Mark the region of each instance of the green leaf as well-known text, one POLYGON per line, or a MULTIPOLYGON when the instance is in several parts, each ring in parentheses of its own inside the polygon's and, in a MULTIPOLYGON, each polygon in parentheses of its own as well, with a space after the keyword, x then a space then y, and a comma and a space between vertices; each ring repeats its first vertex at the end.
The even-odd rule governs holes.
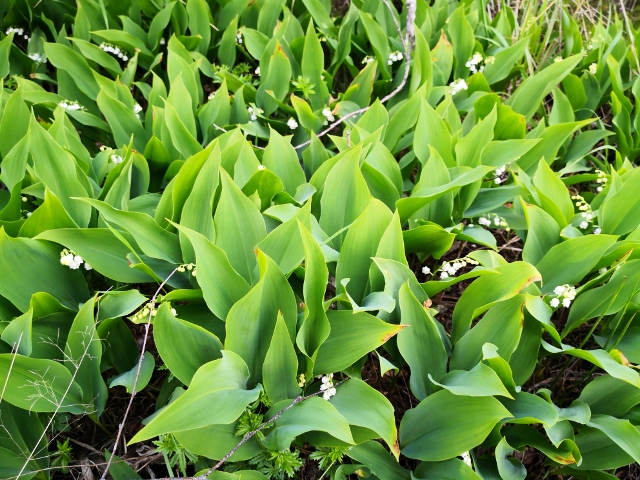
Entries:
POLYGON ((245 361, 250 373, 250 384, 254 385, 262 380, 263 365, 276 327, 278 313, 281 312, 290 337, 294 339, 297 311, 295 297, 284 275, 274 261, 258 250, 257 252, 260 269, 260 281, 240 300, 231 308, 226 319, 226 331, 225 348, 237 354, 245 361))
POLYGON ((218 318, 225 320, 231 307, 249 292, 250 286, 245 279, 236 272, 231 265, 225 252, 207 240, 204 236, 185 227, 178 227, 181 233, 185 234, 194 248, 196 259, 197 280, 203 292, 203 296, 208 307, 218 318))
POLYGON ((437 461, 449 459, 478 446, 489 434, 498 421, 511 415, 494 397, 470 397, 458 396, 444 390, 435 393, 426 398, 416 407, 406 412, 400 423, 401 452, 406 456, 426 461, 437 461))
POLYGON ((11 47, 13 43, 14 33, 11 33, 4 38, 0 43, 0 79, 4 79, 8 75, 10 71, 10 67, 9 58, 11 47))
POLYGON ((82 396, 84 405, 94 405, 95 411, 91 412, 97 419, 101 414, 107 402, 107 388, 101 375, 102 342, 96 330, 96 324, 94 314, 95 298, 92 298, 85 303, 76 316, 68 334, 65 350, 65 360, 64 364, 82 389, 82 396))
POLYGON ((575 55, 559 62, 555 62, 541 71, 526 79, 515 91, 509 99, 508 103, 515 112, 523 114, 529 120, 538 108, 544 97, 574 69, 582 59, 583 55, 575 55))
POLYGON ((368 293, 369 273, 372 262, 371 258, 375 255, 382 237, 392 217, 391 212, 382 202, 372 199, 369 205, 348 230, 342 248, 336 269, 336 284, 341 284, 343 279, 350 278, 349 286, 346 290, 356 303, 360 303, 368 293))
POLYGON ((176 318, 172 313, 168 303, 163 303, 158 310, 153 323, 153 331, 154 341, 160 356, 173 375, 186 385, 189 386, 196 371, 204 364, 221 357, 222 344, 216 336, 198 325, 176 318))
POLYGON ((20 316, 13 319, 2 332, 1 339, 9 345, 15 351, 19 354, 27 357, 31 355, 32 349, 32 325, 33 309, 29 309, 27 312, 20 316))
POLYGON ((216 212, 214 216, 214 223, 216 234, 215 245, 225 251, 233 268, 246 280, 252 283, 256 281, 258 276, 256 257, 254 251, 257 244, 266 237, 266 228, 260 212, 253 202, 244 195, 240 189, 225 171, 221 169, 220 173, 221 177, 222 191, 216 212))
POLYGON ((413 473, 414 480, 435 480, 446 479, 469 480, 480 480, 481 478, 464 462, 456 458, 438 462, 421 462, 413 473))
POLYGON ((35 239, 46 240, 60 244, 80 255, 91 267, 99 273, 119 282, 130 283, 146 283, 152 280, 150 276, 140 270, 131 268, 127 256, 130 252, 129 248, 124 244, 107 228, 65 228, 61 229, 51 230, 40 233, 35 239))
POLYGON ((294 196, 298 187, 306 182, 305 176, 300 164, 296 152, 291 144, 286 137, 281 136, 276 130, 270 128, 270 133, 269 142, 264 152, 262 160, 262 164, 271 171, 275 173, 282 181, 286 192, 294 196))
POLYGON ((312 235, 302 224, 298 221, 299 230, 304 245, 305 275, 303 287, 304 309, 303 319, 296 338, 296 343, 301 352, 314 361, 318 354, 318 350, 330 334, 331 328, 324 306, 324 301, 328 278, 328 270, 322 250, 312 235))
POLYGON ((270 345, 265 357, 262 372, 264 387, 269 399, 274 403, 297 397, 300 392, 297 382, 296 376, 298 368, 298 362, 292 340, 282 315, 279 311, 270 345))
POLYGON ((351 458, 357 462, 365 465, 370 468, 372 473, 381 480, 396 480, 400 479, 409 480, 411 476, 410 472, 401 466, 395 458, 388 453, 380 443, 371 440, 351 448, 345 453, 351 458))
POLYGON ((562 229, 573 220, 574 215, 574 206, 567 189, 562 180, 557 177, 551 169, 545 159, 541 159, 533 179, 533 183, 536 189, 534 196, 537 196, 540 207, 552 216, 562 229))
POLYGON ((338 386, 336 394, 329 401, 346 419, 350 425, 361 427, 372 430, 384 440, 395 457, 398 458, 400 453, 397 436, 397 431, 395 423, 393 406, 385 396, 361 380, 352 378, 338 386), (361 408, 362 405, 367 405, 366 409, 361 408))
POLYGON ((152 354, 146 352, 143 357, 140 367, 138 366, 139 360, 136 360, 135 364, 130 370, 123 373, 110 379, 109 387, 121 386, 125 387, 127 393, 133 393, 135 383, 135 392, 140 392, 145 388, 151 379, 155 366, 155 360, 152 354))
POLYGON ((89 296, 87 285, 81 273, 60 264, 60 249, 51 243, 40 240, 20 238, 13 239, 6 234, 4 228, 0 227, 0 276, 3 280, 0 284, 0 294, 11 302, 23 312, 28 310, 31 297, 35 292, 44 292, 49 293, 65 305, 74 308, 80 303, 84 302, 89 296))
POLYGON ((485 343, 490 343, 498 347, 501 357, 508 361, 518 345, 522 331, 523 321, 523 308, 526 296, 522 295, 517 295, 509 299, 497 303, 489 309, 482 319, 456 343, 451 360, 450 369, 455 370, 467 370, 472 368, 482 359, 482 350, 485 343))
POLYGON ((456 65, 454 77, 456 79, 465 77, 468 69, 464 64, 472 57, 475 41, 474 32, 472 27, 466 17, 465 12, 465 8, 462 4, 452 13, 448 19, 448 23, 447 30, 451 39, 456 65))
POLYGON ((83 405, 82 389, 73 379, 71 373, 61 364, 52 360, 44 359, 36 359, 7 353, 0 355, 0 377, 2 381, 3 400, 24 410, 35 412, 68 412, 76 414, 82 414, 92 411, 92 405, 83 405))
POLYGON ((196 372, 187 391, 155 416, 147 425, 130 440, 129 444, 140 442, 164 433, 170 433, 190 430, 210 425, 231 423, 239 417, 247 405, 257 399, 261 389, 258 385, 252 390, 246 390, 246 384, 249 378, 249 371, 242 358, 230 351, 223 350, 221 359, 215 360, 204 365, 196 372))
POLYGON ((627 234, 637 227, 640 222, 638 203, 639 201, 637 193, 640 186, 640 170, 634 169, 634 171, 628 176, 620 189, 615 192, 610 192, 600 207, 598 214, 602 231, 606 233, 621 235, 627 234))
MULTIPOLYGON (((264 446, 272 450, 283 450, 289 447, 292 441, 304 432, 315 431, 325 432, 340 440, 349 444, 354 444, 348 422, 329 401, 316 397, 312 397, 296 405, 288 410, 277 419, 273 427, 263 441, 264 446)), ((266 415, 269 419, 278 413, 291 402, 285 401, 273 406, 266 415)))
POLYGON ((341 371, 350 366, 363 356, 379 347, 404 328, 404 325, 391 325, 367 313, 353 313, 349 311, 339 311, 331 310, 326 313, 331 328, 329 336, 319 349, 313 371, 314 375, 341 371))
POLYGON ((633 458, 636 463, 640 461, 640 433, 635 426, 633 426, 629 420, 618 419, 607 415, 593 415, 587 426, 595 428, 603 432, 631 457, 633 458))
POLYGON ((420 115, 417 122, 413 145, 415 150, 415 154, 424 166, 430 157, 430 147, 437 151, 445 163, 447 167, 453 167, 455 164, 452 154, 452 149, 451 134, 440 115, 429 105, 423 97, 421 106, 420 115))
POLYGON ((490 86, 506 78, 514 67, 517 62, 522 58, 530 41, 530 37, 526 37, 506 48, 501 50, 494 55, 494 61, 486 65, 483 74, 490 86))
POLYGON ((453 327, 451 336, 454 343, 458 342, 467 330, 473 319, 499 301, 506 300, 516 295, 530 283, 541 280, 541 274, 530 264, 523 262, 514 262, 494 268, 499 275, 483 275, 473 282, 464 292, 458 301, 453 313, 453 327))
POLYGON ((443 388, 456 395, 471 397, 483 397, 500 395, 509 398, 513 398, 507 390, 494 370, 481 362, 469 371, 457 370, 452 370, 442 377, 439 382, 430 377, 431 381, 435 384, 443 388))
POLYGON ((420 303, 412 292, 407 281, 400 289, 400 299, 401 321, 409 327, 398 333, 397 343, 399 351, 411 370, 410 383, 411 390, 418 400, 423 400, 432 390, 430 377, 439 380, 447 371, 448 356, 436 322, 430 312, 420 303))
MULTIPOLYGON (((324 189, 321 200, 321 208, 322 212, 319 222, 321 227, 331 237, 345 227, 355 221, 358 216, 369 206, 371 196, 365 180, 360 170, 359 165, 360 148, 356 147, 343 156, 333 167, 329 173, 324 184, 324 189)), ((346 234, 343 232, 338 234, 333 240, 334 247, 340 252, 346 234)))
POLYGON ((604 350, 584 350, 572 347, 561 343, 561 348, 556 347, 549 344, 543 340, 542 345, 544 349, 551 353, 560 353, 577 357, 585 360, 601 368, 614 377, 640 388, 640 376, 636 371, 631 368, 618 363, 610 353, 604 350))
POLYGON ((527 475, 527 471, 524 465, 518 459, 508 456, 513 454, 514 450, 507 442, 506 438, 504 436, 496 448, 496 458, 498 470, 502 479, 507 480, 524 480, 527 475))
POLYGON ((553 217, 544 210, 534 205, 530 205, 521 201, 522 208, 524 212, 527 223, 527 234, 522 253, 522 259, 536 266, 547 252, 559 242, 560 238, 560 227, 553 217))
POLYGON ((603 254, 615 243, 617 237, 609 235, 589 235, 581 237, 570 238, 559 244, 552 247, 538 263, 537 268, 541 275, 543 284, 541 290, 543 294, 551 292, 557 286, 566 284, 574 285, 582 280, 584 276, 590 272, 598 262, 603 254), (585 252, 590 252, 586 256, 585 252))
POLYGON ((73 197, 88 197, 87 191, 79 179, 80 174, 74 157, 67 151, 57 144, 50 134, 32 117, 31 121, 29 141, 29 150, 34 162, 34 169, 35 173, 45 186, 58 197, 73 220, 81 227, 86 227, 89 222, 91 211, 89 206, 73 200, 73 197))

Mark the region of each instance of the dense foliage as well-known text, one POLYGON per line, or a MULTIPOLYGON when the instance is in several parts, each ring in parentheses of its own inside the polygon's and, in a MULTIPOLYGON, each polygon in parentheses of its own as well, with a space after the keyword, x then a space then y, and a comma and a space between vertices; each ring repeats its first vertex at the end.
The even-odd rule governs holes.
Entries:
POLYGON ((639 64, 640 35, 624 12, 581 10, 557 0, 506 3, 483 0, 388 1, 248 0, 13 0, 0 2, 0 160, 0 478, 50 479, 80 468, 117 479, 140 478, 135 448, 142 443, 156 454, 155 471, 168 476, 205 475, 221 458, 227 460, 209 479, 366 478, 385 480, 570 478, 597 479, 630 478, 629 465, 640 461, 640 273, 639 64), (105 433, 100 441, 74 434, 75 427, 89 422, 105 433), (78 459, 89 451, 95 464, 78 459))

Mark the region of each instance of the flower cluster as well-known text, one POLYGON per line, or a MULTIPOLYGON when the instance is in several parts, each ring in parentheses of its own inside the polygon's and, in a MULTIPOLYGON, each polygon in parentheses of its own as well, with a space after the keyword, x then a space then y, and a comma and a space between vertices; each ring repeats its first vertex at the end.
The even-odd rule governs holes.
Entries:
POLYGON ((404 58, 402 52, 398 51, 389 54, 388 59, 388 65, 391 65, 396 62, 400 61, 404 58))
MULTIPOLYGON (((149 319, 149 315, 154 318, 157 314, 157 310, 151 301, 149 302, 137 312, 129 318, 133 323, 143 323, 149 319)), ((172 315, 177 316, 177 312, 174 308, 170 308, 172 315)))
MULTIPOLYGON (((495 214, 488 214, 478 218, 478 224, 487 227, 501 227, 506 229, 506 231, 511 231, 505 219, 495 214)), ((473 227, 473 223, 468 226, 473 227)))
POLYGON ((123 157, 119 155, 114 153, 109 156, 109 160, 114 164, 117 165, 123 162, 123 157))
POLYGON ((595 36, 588 42, 587 47, 588 50, 592 50, 596 48, 598 48, 599 44, 600 43, 605 41, 603 34, 599 34, 595 36))
POLYGON ((183 264, 177 267, 177 271, 181 273, 184 273, 185 271, 189 271, 193 277, 196 277, 197 273, 196 272, 196 268, 195 264, 191 263, 187 264, 183 264))
POLYGON ((365 56, 363 60, 362 59, 362 64, 367 64, 373 62, 375 59, 375 57, 371 56, 365 56))
POLYGON ((451 263, 446 261, 442 264, 441 269, 440 278, 444 279, 455 276, 459 270, 469 265, 479 265, 479 262, 469 257, 465 257, 461 259, 457 259, 451 263))
POLYGON ((326 375, 322 376, 321 381, 322 383, 320 387, 320 391, 324 392, 322 397, 326 400, 330 400, 329 399, 336 394, 336 389, 333 382, 333 374, 331 373, 326 375))
POLYGON ((260 68, 259 66, 254 70, 254 74, 258 76, 260 76, 260 68))
POLYGON ((563 57, 562 56, 558 56, 554 58, 554 63, 558 63, 563 61, 563 57))
POLYGON ((22 36, 25 40, 29 40, 30 38, 29 36, 22 27, 10 27, 5 32, 7 36, 11 34, 12 33, 16 33, 18 37, 19 36, 22 36))
POLYGON ((328 122, 332 122, 336 119, 335 118, 330 108, 325 108, 322 110, 322 114, 325 118, 324 125, 328 125, 328 122))
POLYGON ((506 178, 504 175, 506 172, 506 166, 504 165, 495 170, 494 173, 494 183, 498 185, 502 183, 507 179, 508 175, 508 173, 506 178))
POLYGON ((422 267, 422 273, 426 275, 427 275, 431 273, 431 269, 427 266, 423 266, 425 267, 422 267))
POLYGON ((470 467, 472 467, 472 460, 468 451, 461 453, 462 461, 470 467))
POLYGON ((597 63, 593 63, 589 66, 588 70, 591 75, 596 75, 598 68, 598 67, 597 63))
POLYGON ((140 113, 141 113, 143 109, 141 105, 137 103, 136 103, 133 108, 133 111, 137 118, 140 119, 140 113))
POLYGON ((46 63, 46 59, 39 53, 37 52, 32 53, 28 54, 28 57, 32 60, 37 63, 46 63))
POLYGON ((550 300, 550 306, 553 308, 558 308, 561 301, 563 307, 568 308, 576 296, 576 291, 575 287, 566 284, 555 287, 554 291, 555 297, 550 300))
POLYGON ((262 114, 263 110, 259 108, 250 106, 247 107, 247 112, 250 116, 250 120, 253 121, 257 120, 257 114, 262 114))
POLYGON ((602 192, 608 181, 608 177, 607 179, 605 172, 601 170, 598 169, 594 171, 597 173, 598 178, 597 178, 595 182, 599 184, 597 188, 596 187, 597 192, 602 192))
POLYGON ((294 130, 299 126, 297 120, 292 117, 290 117, 287 122, 287 126, 292 130, 294 130))
POLYGON ((484 59, 482 55, 477 51, 465 64, 466 67, 470 69, 473 74, 480 72, 481 74, 484 70, 486 66, 482 65, 484 59))
POLYGON ((239 30, 236 34, 236 43, 239 44, 243 44, 243 39, 242 34, 239 30))
POLYGON ((104 51, 112 54, 117 57, 123 61, 128 61, 129 57, 126 52, 122 50, 118 47, 108 43, 102 42, 99 47, 104 51))
POLYGON ((575 201, 575 205, 581 213, 581 216, 583 219, 579 225, 579 228, 584 230, 587 229, 594 216, 590 205, 585 200, 582 196, 578 195, 574 195, 570 198, 575 201))
POLYGON ((92 270, 92 267, 78 255, 74 252, 68 249, 62 249, 60 256, 60 262, 62 265, 67 266, 71 269, 76 270, 84 263, 85 270, 92 270))
POLYGON ((463 79, 459 79, 454 81, 449 84, 449 91, 451 95, 454 95, 458 93, 463 90, 467 91, 468 87, 468 86, 465 80, 463 79))
POLYGON ((304 387, 304 386, 306 383, 306 378, 304 373, 301 373, 298 377, 297 381, 300 388, 304 387))
POLYGON ((78 102, 74 101, 63 100, 57 105, 60 107, 68 111, 74 111, 83 109, 83 108, 78 102))

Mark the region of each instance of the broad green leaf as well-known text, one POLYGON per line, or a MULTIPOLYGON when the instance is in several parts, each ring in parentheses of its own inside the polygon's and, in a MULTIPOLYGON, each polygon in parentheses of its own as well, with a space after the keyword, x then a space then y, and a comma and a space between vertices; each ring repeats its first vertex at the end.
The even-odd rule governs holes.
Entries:
POLYGON ((413 479, 418 480, 434 480, 447 479, 470 480, 480 480, 481 478, 473 471, 471 467, 461 460, 456 458, 438 462, 421 462, 413 473, 413 479))
POLYGON ((101 274, 119 282, 130 283, 145 283, 151 281, 152 277, 137 269, 131 268, 127 256, 130 252, 129 248, 118 239, 108 228, 63 228, 62 229, 50 230, 40 233, 35 239, 46 240, 57 243, 72 250, 79 255, 94 269, 101 274))
POLYGON ((413 393, 420 401, 433 391, 429 377, 439 380, 447 371, 448 356, 436 322, 430 312, 416 299, 407 282, 401 287, 399 304, 401 313, 401 322, 409 327, 398 333, 397 342, 400 353, 411 369, 410 386, 413 393))
POLYGON ((639 210, 637 206, 639 201, 637 193, 640 188, 640 170, 635 168, 618 191, 609 193, 599 209, 598 215, 602 231, 609 234, 624 235, 635 229, 640 222, 640 218, 637 213, 639 210))
POLYGON ((620 363, 608 352, 604 350, 585 350, 569 346, 561 343, 561 348, 556 347, 549 344, 543 340, 542 345, 549 353, 560 353, 577 357, 585 360, 604 370, 613 377, 617 378, 637 387, 640 388, 640 375, 633 369, 620 363))
POLYGON ((163 303, 157 311, 154 321, 153 335, 155 344, 162 359, 173 375, 186 385, 189 386, 196 371, 204 364, 221 357, 222 344, 216 336, 198 325, 176 318, 173 314, 168 303, 163 303))
POLYGON ((634 425, 628 420, 619 419, 606 415, 593 415, 589 421, 588 426, 598 429, 604 433, 637 462, 640 462, 640 433, 634 425))
MULTIPOLYGON (((312 397, 296 405, 288 410, 277 419, 263 441, 264 445, 273 450, 283 450, 289 447, 292 441, 304 432, 315 431, 325 432, 348 444, 354 443, 348 423, 345 417, 341 415, 331 403, 317 397, 312 397)), ((272 417, 284 408, 291 401, 285 401, 276 405, 267 413, 267 417, 272 417)))
POLYGON ((462 78, 466 75, 468 68, 464 65, 472 57, 475 41, 473 29, 466 17, 464 5, 461 5, 451 14, 447 21, 448 25, 447 30, 451 39, 456 65, 454 78, 462 78))
POLYGON ((31 358, 16 354, 2 353, 0 357, 0 375, 4 401, 22 409, 34 412, 68 412, 76 414, 81 414, 93 411, 92 405, 83 405, 82 388, 73 380, 72 375, 63 365, 52 360, 31 358))
POLYGON ((452 149, 451 134, 441 116, 429 105, 425 99, 422 99, 422 104, 416 127, 413 146, 417 157, 424 166, 430 157, 430 147, 437 151, 443 160, 447 167, 453 167, 455 164, 452 153, 452 149))
POLYGON ((2 332, 1 339, 14 349, 12 350, 19 354, 27 357, 31 355, 33 343, 32 336, 32 331, 33 309, 29 309, 27 312, 20 316, 13 319, 2 332))
POLYGON ((508 361, 518 345, 522 331, 523 319, 523 309, 525 296, 517 295, 509 299, 497 303, 489 309, 482 319, 456 343, 449 367, 453 370, 468 370, 474 367, 482 357, 482 350, 485 343, 490 343, 498 347, 501 357, 508 361))
POLYGON ((367 466, 375 476, 381 480, 396 480, 400 479, 407 480, 411 479, 411 473, 399 464, 397 460, 390 454, 386 450, 380 443, 371 440, 350 448, 346 453, 349 457, 359 463, 367 466))
POLYGON ((46 187, 58 197, 71 217, 79 227, 88 226, 91 210, 88 205, 76 201, 71 197, 88 197, 87 191, 79 179, 79 175, 84 175, 78 172, 78 167, 74 158, 70 153, 57 144, 50 134, 32 118, 29 139, 29 150, 34 162, 34 172, 46 187))
POLYGON ((252 201, 245 196, 229 175, 224 171, 220 170, 222 191, 214 218, 214 223, 216 234, 215 245, 225 251, 233 268, 247 281, 254 283, 258 277, 256 256, 254 250, 259 242, 266 237, 266 231, 264 221, 258 209, 252 201))
POLYGON ((123 373, 110 379, 109 387, 121 386, 125 387, 127 393, 133 393, 135 384, 135 392, 140 392, 146 387, 151 379, 155 366, 155 359, 149 352, 145 353, 140 366, 138 366, 139 360, 136 361, 134 365, 130 370, 123 373))
POLYGON ((392 218, 391 212, 383 203, 373 198, 369 205, 348 230, 344 241, 336 269, 336 284, 341 284, 343 279, 350 278, 349 285, 346 289, 355 302, 359 304, 368 293, 369 273, 372 262, 371 258, 375 255, 382 237, 392 218))
POLYGON ((305 269, 305 275, 303 287, 304 309, 303 319, 296 338, 296 343, 298 347, 307 357, 315 362, 320 347, 330 334, 331 328, 324 306, 324 301, 328 280, 328 270, 322 250, 312 235, 299 221, 298 226, 304 247, 305 269))
POLYGON ((300 392, 297 382, 296 376, 298 368, 298 362, 292 340, 281 313, 278 312, 277 320, 269 348, 266 354, 262 370, 263 381, 266 394, 272 403, 277 403, 283 400, 292 399, 298 396, 300 392))
POLYGON ((204 299, 209 309, 220 319, 225 320, 230 309, 249 292, 250 286, 245 279, 236 272, 231 265, 225 252, 213 244, 202 235, 184 227, 179 227, 181 233, 185 234, 193 246, 196 257, 196 267, 198 283, 202 289, 204 299))
POLYGON ((475 367, 468 371, 460 370, 452 370, 445 375, 438 382, 431 377, 431 381, 435 384, 443 388, 456 395, 471 397, 503 396, 509 398, 513 398, 507 390, 494 370, 480 361, 475 367))
POLYGON ((539 206, 554 218, 560 227, 563 228, 573 220, 574 214, 574 206, 569 193, 563 182, 553 172, 546 161, 543 158, 539 163, 533 178, 533 184, 537 190, 534 195, 538 198, 539 206))
POLYGON ((331 328, 329 336, 319 349, 313 371, 314 375, 337 372, 344 370, 365 355, 383 344, 405 327, 404 325, 391 325, 367 313, 353 313, 349 311, 339 311, 331 310, 326 313, 331 328))
MULTIPOLYGON (((321 207, 322 213, 319 220, 320 226, 331 237, 345 227, 355 221, 358 216, 366 209, 370 202, 371 195, 358 165, 360 149, 354 148, 338 161, 328 174, 325 182, 321 200, 321 207)), ((340 251, 346 235, 344 232, 339 234, 333 240, 334 247, 340 251)))
POLYGON ((101 414, 107 402, 107 388, 101 375, 102 342, 96 330, 96 324, 94 314, 95 298, 92 298, 85 303, 76 316, 69 332, 65 349, 65 366, 74 377, 74 379, 82 389, 83 404, 93 405, 95 410, 90 414, 98 418, 101 414))
POLYGON ((529 37, 525 37, 507 48, 501 50, 494 55, 494 61, 486 65, 483 73, 487 81, 491 85, 496 83, 507 77, 516 64, 523 56, 530 41, 529 37))
POLYGON ((484 441, 498 421, 511 415, 494 397, 470 397, 458 396, 444 390, 434 393, 425 399, 416 407, 406 412, 400 424, 401 452, 406 456, 426 461, 439 461, 454 457, 477 446, 484 441))
POLYGON ((581 237, 570 238, 559 244, 552 247, 536 265, 542 279, 542 293, 549 293, 557 286, 566 284, 573 285, 582 280, 584 276, 590 272, 600 259, 603 254, 615 243, 617 237, 610 235, 589 235, 581 237))
POLYGON ((527 234, 522 253, 522 259, 536 266, 548 251, 560 241, 560 227, 551 215, 541 208, 534 205, 527 204, 522 201, 521 203, 527 223, 527 234))
POLYGON ((494 268, 499 275, 484 275, 475 280, 464 292, 456 304, 453 314, 452 342, 457 343, 468 329, 473 319, 489 308, 495 303, 513 297, 529 284, 540 280, 541 276, 534 266, 524 262, 515 262, 494 268))
POLYGON ((230 309, 226 319, 226 329, 225 348, 239 355, 245 362, 250 373, 250 384, 254 385, 261 382, 264 362, 276 327, 278 313, 281 312, 290 338, 294 338, 297 311, 295 297, 284 275, 274 261, 258 250, 257 252, 260 269, 260 280, 249 292, 230 309))
POLYGON ((359 379, 351 378, 337 387, 336 395, 330 398, 330 402, 346 419, 350 425, 356 426, 372 430, 384 440, 397 459, 400 453, 397 436, 393 407, 387 398, 375 389, 359 379), (362 405, 367 405, 366 409, 361 408, 362 405))
POLYGON ((196 372, 189 387, 186 392, 160 412, 140 431, 128 443, 136 443, 166 433, 185 431, 216 424, 229 424, 239 417, 247 405, 257 399, 262 387, 258 386, 251 390, 246 390, 246 384, 249 379, 249 372, 242 358, 230 351, 223 350, 221 359, 212 361, 204 365, 196 372))
POLYGON ((74 308, 80 303, 86 301, 89 296, 86 282, 81 273, 60 264, 60 249, 51 243, 39 240, 20 238, 12 238, 7 235, 4 229, 0 227, 0 276, 3 280, 0 284, 0 294, 7 299, 23 312, 27 312, 32 294, 39 292, 49 293, 65 305, 74 308))
POLYGON ((575 55, 559 62, 554 63, 528 78, 515 90, 507 103, 512 107, 514 111, 523 114, 529 120, 538 108, 544 97, 573 70, 582 59, 583 55, 575 55))
POLYGON ((514 448, 509 445, 505 437, 503 437, 496 448, 496 458, 498 470, 502 479, 507 480, 524 480, 527 475, 527 471, 524 465, 520 461, 513 457, 509 457, 514 453, 514 448))
POLYGON ((269 143, 264 152, 262 160, 262 164, 277 175, 282 181, 284 185, 285 191, 294 196, 298 187, 306 182, 304 173, 297 156, 296 152, 288 139, 282 136, 275 129, 270 129, 270 134, 269 143))

